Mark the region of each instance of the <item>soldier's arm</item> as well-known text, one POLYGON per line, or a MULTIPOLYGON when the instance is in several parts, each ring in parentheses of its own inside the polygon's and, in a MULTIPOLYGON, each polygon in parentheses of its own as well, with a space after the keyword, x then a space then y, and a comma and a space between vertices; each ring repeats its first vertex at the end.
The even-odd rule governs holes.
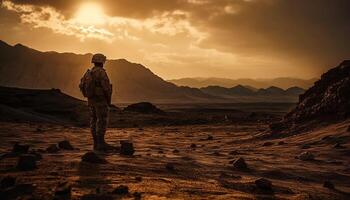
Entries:
POLYGON ((100 80, 101 82, 101 86, 104 92, 105 96, 109 103, 110 104, 111 104, 112 88, 110 81, 106 72, 103 70, 101 74, 100 80))

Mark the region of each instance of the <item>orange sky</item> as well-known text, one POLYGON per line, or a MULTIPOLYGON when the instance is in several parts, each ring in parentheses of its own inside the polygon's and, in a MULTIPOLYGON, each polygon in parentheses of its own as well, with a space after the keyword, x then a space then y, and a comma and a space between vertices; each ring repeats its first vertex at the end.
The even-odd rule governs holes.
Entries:
POLYGON ((83 53, 92 52, 102 52, 110 58, 123 58, 146 65, 156 74, 166 79, 186 77, 262 78, 287 77, 310 78, 317 77, 328 68, 336 65, 344 59, 350 58, 349 44, 350 26, 350 0, 317 0, 313 1, 295 0, 110 0, 89 1, 85 0, 57 0, 53 1, 41 0, 3 0, 0 10, 0 39, 12 44, 21 43, 39 50, 50 51, 83 53))

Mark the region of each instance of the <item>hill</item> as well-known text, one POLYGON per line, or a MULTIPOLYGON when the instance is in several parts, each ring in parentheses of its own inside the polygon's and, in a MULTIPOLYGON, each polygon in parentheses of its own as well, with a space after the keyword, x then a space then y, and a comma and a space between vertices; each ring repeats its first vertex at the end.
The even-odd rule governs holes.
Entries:
POLYGON ((286 114, 281 122, 271 125, 272 130, 278 131, 291 129, 292 130, 298 130, 305 126, 306 127, 311 127, 306 124, 316 122, 317 125, 319 122, 328 123, 339 121, 342 121, 350 117, 350 60, 345 60, 336 67, 331 69, 322 75, 319 81, 315 82, 314 86, 307 90, 304 94, 300 95, 299 101, 297 105, 293 110, 286 114))
MULTIPOLYGON (((64 92, 75 97, 81 98, 82 97, 78 88, 79 81, 83 74, 91 65, 90 61, 92 54, 88 54, 80 55, 71 53, 41 52, 19 44, 12 46, 0 41, 0 85, 5 86, 38 89, 60 88, 64 92)), ((186 87, 179 87, 172 83, 167 82, 153 73, 143 65, 129 62, 124 59, 119 59, 115 60, 108 60, 106 64, 106 69, 114 86, 113 88, 114 92, 113 102, 131 102, 148 101, 160 103, 191 102, 204 102, 216 100, 220 102, 220 98, 215 98, 209 95, 203 93, 198 89, 186 87)))

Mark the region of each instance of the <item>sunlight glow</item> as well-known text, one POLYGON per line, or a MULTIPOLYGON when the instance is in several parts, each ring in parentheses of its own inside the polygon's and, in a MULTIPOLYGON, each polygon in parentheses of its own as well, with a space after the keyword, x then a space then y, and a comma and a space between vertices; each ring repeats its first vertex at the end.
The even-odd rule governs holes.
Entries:
POLYGON ((106 17, 107 17, 104 13, 102 6, 97 3, 93 3, 92 2, 88 3, 82 4, 78 10, 75 15, 74 20, 78 23, 86 25, 100 25, 105 23, 106 21, 106 17))

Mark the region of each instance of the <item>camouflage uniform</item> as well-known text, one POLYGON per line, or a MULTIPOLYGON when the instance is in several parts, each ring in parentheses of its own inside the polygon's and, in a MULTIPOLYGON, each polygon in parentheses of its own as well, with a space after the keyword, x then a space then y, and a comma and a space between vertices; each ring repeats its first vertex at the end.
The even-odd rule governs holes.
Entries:
POLYGON ((104 138, 107 126, 109 107, 111 99, 112 91, 112 87, 109 79, 105 70, 101 67, 96 66, 92 68, 91 72, 96 84, 95 95, 88 99, 88 104, 90 111, 90 127, 94 142, 94 149, 97 149, 101 147, 106 145, 104 138))

